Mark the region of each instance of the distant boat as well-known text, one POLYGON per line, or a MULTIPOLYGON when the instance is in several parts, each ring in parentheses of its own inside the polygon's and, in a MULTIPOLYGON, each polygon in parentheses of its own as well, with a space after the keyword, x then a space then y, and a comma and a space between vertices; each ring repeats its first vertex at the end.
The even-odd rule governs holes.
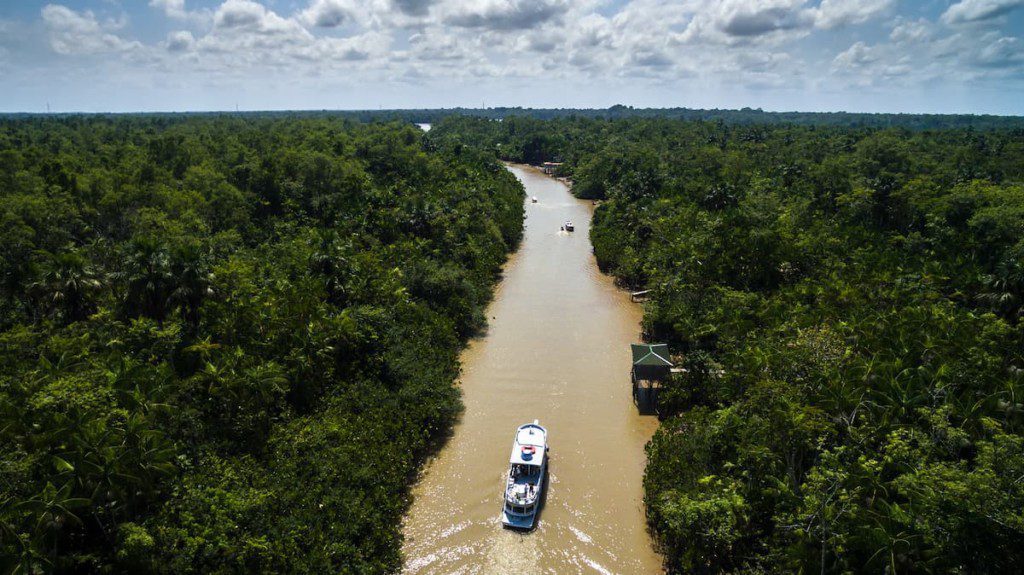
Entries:
POLYGON ((566 221, 563 227, 567 232, 573 232, 574 230, 574 224, 570 221, 566 221))
POLYGON ((538 201, 537 197, 536 196, 532 196, 531 201, 533 203, 537 203, 538 201))
POLYGON ((531 424, 522 425, 517 430, 510 458, 510 466, 506 481, 502 514, 502 523, 505 527, 528 530, 534 527, 544 485, 547 460, 547 430, 540 425, 537 419, 531 424))

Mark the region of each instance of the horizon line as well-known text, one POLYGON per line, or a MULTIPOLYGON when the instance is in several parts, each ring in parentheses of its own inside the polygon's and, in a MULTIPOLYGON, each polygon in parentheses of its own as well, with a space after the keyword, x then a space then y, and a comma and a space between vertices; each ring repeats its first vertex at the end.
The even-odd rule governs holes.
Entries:
POLYGON ((442 107, 371 108, 274 108, 252 109, 140 110, 114 111, 90 111, 80 110, 58 111, 0 111, 0 116, 123 115, 148 115, 164 114, 168 115, 213 114, 235 115, 269 113, 360 113, 381 114, 397 112, 444 112, 448 111, 487 112, 510 110, 537 111, 576 111, 585 112, 623 110, 643 112, 674 111, 709 112, 744 112, 771 115, 799 114, 814 115, 912 116, 955 116, 1005 118, 1024 118, 1024 114, 1009 114, 966 112, 902 112, 831 110, 827 111, 793 110, 766 110, 762 108, 743 107, 739 108, 699 108, 682 106, 670 107, 638 107, 629 105, 617 104, 607 107, 555 107, 509 106, 471 107, 464 106, 442 107))

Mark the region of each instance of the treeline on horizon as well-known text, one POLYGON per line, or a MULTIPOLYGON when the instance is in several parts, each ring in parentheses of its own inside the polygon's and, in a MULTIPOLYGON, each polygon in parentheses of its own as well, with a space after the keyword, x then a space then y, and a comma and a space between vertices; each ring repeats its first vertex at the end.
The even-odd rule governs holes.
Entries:
POLYGON ((623 119, 667 119, 716 122, 735 125, 766 125, 829 126, 859 128, 900 128, 916 130, 969 128, 984 130, 1017 128, 1024 129, 1024 116, 1011 116, 984 114, 938 114, 831 112, 776 112, 752 109, 636 108, 632 106, 616 105, 608 108, 527 108, 519 107, 408 109, 275 111, 243 112, 190 112, 176 113, 162 112, 130 114, 83 114, 71 113, 37 114, 0 114, 0 118, 19 119, 30 117, 50 117, 73 119, 94 116, 115 118, 127 116, 171 119, 184 116, 215 116, 297 118, 318 118, 341 117, 368 123, 396 121, 415 123, 436 123, 452 115, 501 120, 508 118, 526 118, 544 120, 571 118, 610 120, 623 119))
POLYGON ((407 506, 407 488, 435 439, 447 432, 461 407, 455 382, 462 343, 485 324, 483 311, 506 254, 520 241, 523 188, 499 163, 464 146, 436 146, 405 122, 364 125, 342 117, 175 116, 7 118, 0 121, 0 563, 3 573, 230 573, 285 572, 390 573, 401 568, 400 519, 407 506))
POLYGON ((625 119, 667 119, 716 122, 738 125, 786 125, 819 126, 872 127, 879 128, 894 127, 918 130, 957 128, 991 129, 996 128, 1024 128, 1024 116, 1008 116, 977 114, 916 114, 894 113, 818 112, 774 112, 757 109, 636 108, 631 106, 617 105, 605 109, 593 108, 524 108, 520 107, 468 108, 348 112, 367 122, 383 118, 403 119, 414 122, 437 122, 453 115, 503 120, 510 118, 527 118, 545 120, 569 118, 612 120, 625 119))
POLYGON ((1024 165, 1024 132, 1021 128, 921 130, 723 123, 652 118, 608 120, 580 118, 490 120, 455 116, 433 125, 430 138, 446 145, 476 145, 504 159, 529 162, 560 161, 577 197, 599 199, 590 235, 599 265, 631 288, 652 290, 642 323, 647 340, 668 343, 684 372, 666 383, 661 396, 661 427, 649 445, 644 494, 649 523, 672 573, 878 572, 899 573, 1011 573, 1024 563, 1024 165))

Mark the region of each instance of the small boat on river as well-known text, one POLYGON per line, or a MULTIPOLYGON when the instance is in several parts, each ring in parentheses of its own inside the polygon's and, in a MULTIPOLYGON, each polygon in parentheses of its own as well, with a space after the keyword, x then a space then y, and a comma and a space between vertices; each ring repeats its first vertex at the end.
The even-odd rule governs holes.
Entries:
POLYGON ((563 227, 564 227, 565 231, 569 232, 573 232, 574 230, 574 224, 570 221, 566 221, 563 227))
POLYGON ((537 197, 536 196, 532 196, 531 201, 533 203, 537 203, 538 201, 537 197))
POLYGON ((510 467, 506 479, 502 513, 502 523, 505 527, 528 530, 533 528, 541 499, 547 468, 547 430, 536 420, 531 424, 522 425, 517 430, 510 458, 510 467))

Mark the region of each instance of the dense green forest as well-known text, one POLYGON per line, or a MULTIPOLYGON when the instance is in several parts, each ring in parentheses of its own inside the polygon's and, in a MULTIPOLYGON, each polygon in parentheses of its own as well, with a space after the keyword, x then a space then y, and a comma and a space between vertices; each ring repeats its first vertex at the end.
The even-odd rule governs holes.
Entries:
POLYGON ((686 371, 665 384, 661 398, 662 427, 649 445, 645 490, 649 522, 672 572, 1012 572, 1024 554, 1024 129, 1015 118, 902 116, 869 118, 766 115, 756 110, 696 116, 612 108, 611 113, 505 113, 499 122, 467 113, 399 114, 392 123, 364 123, 380 113, 10 116, 0 119, 0 565, 5 572, 394 572, 401 566, 399 522, 417 466, 459 413, 457 351, 485 323, 482 313, 503 260, 522 235, 522 188, 494 158, 534 163, 557 159, 579 197, 601 200, 590 234, 599 265, 627 286, 652 289, 642 325, 648 340, 667 342, 686 371), (437 122, 427 136, 408 124, 411 119, 437 122))
MULTIPOLYGON (((775 112, 751 109, 636 108, 632 106, 617 105, 607 108, 533 108, 511 107, 428 109, 363 110, 333 111, 236 112, 231 116, 257 118, 301 118, 310 119, 343 117, 363 122, 398 121, 413 123, 429 123, 440 122, 451 115, 502 120, 508 119, 547 120, 564 118, 614 120, 655 118, 717 122, 733 125, 786 125, 897 128, 917 130, 963 128, 986 129, 1001 129, 1024 128, 1024 117, 980 114, 913 114, 834 112, 775 112)), ((223 116, 220 112, 190 112, 186 113, 166 113, 132 114, 136 117, 170 118, 223 116)), ((53 117, 34 114, 0 114, 0 118, 53 117)), ((115 119, 119 115, 96 115, 115 119)), ((81 117, 73 114, 62 117, 81 117)))
POLYGON ((500 164, 463 146, 432 143, 408 123, 362 124, 341 117, 276 116, 102 116, 10 117, 0 120, 0 506, 0 568, 3 572, 122 573, 394 572, 400 567, 400 518, 407 505, 406 489, 434 440, 448 429, 461 406, 455 380, 460 346, 484 324, 483 310, 506 254, 520 240, 523 188, 500 164))
POLYGON ((1024 560, 1024 191, 1024 132, 1021 128, 921 130, 727 123, 660 119, 619 120, 507 118, 502 122, 454 116, 435 125, 430 135, 446 145, 474 144, 507 159, 532 162, 561 159, 579 197, 601 199, 590 234, 599 264, 629 286, 653 290, 642 324, 649 340, 667 342, 686 372, 667 382, 661 397, 662 426, 649 445, 645 487, 648 519, 672 572, 855 572, 978 573, 1015 572, 1024 560))

